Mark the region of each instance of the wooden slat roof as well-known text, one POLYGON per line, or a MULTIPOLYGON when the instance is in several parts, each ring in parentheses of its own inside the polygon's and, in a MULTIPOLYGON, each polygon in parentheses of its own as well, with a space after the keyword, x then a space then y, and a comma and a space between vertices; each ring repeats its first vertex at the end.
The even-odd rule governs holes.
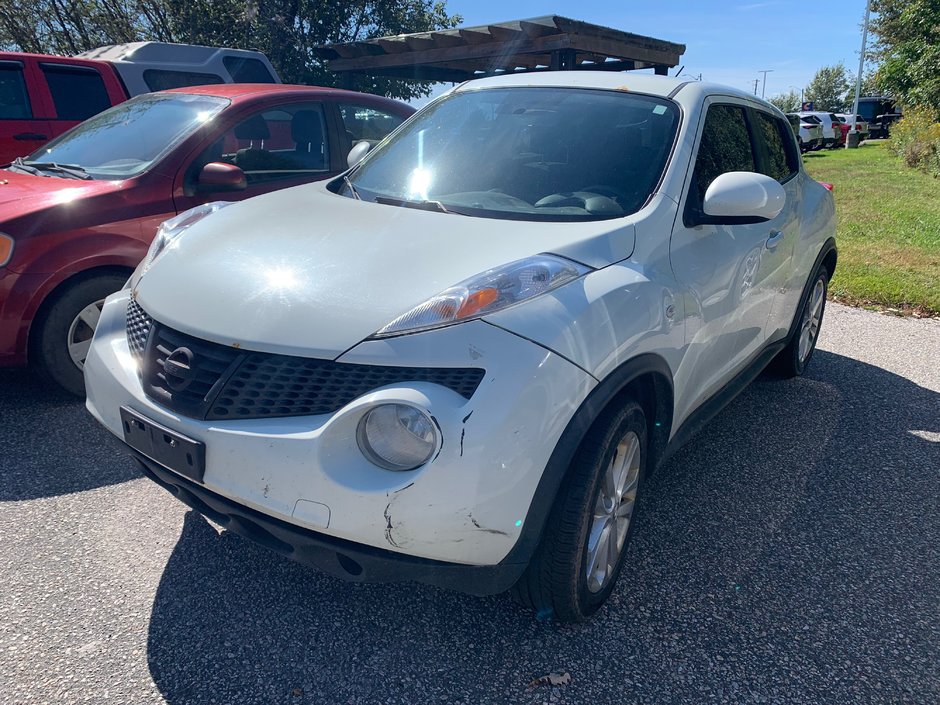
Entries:
POLYGON ((562 69, 624 70, 653 67, 657 73, 665 74, 668 68, 676 66, 685 49, 683 45, 553 15, 481 26, 382 37, 354 42, 317 46, 315 51, 319 57, 326 60, 330 70, 341 73, 354 73, 438 81, 457 82, 484 75, 562 69))

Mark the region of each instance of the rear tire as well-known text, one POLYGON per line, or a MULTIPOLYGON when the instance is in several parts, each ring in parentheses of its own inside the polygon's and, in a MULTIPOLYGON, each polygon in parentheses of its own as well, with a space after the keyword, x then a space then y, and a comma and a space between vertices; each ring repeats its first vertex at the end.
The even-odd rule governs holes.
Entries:
POLYGON ((83 365, 104 299, 121 288, 127 278, 118 274, 104 274, 75 283, 58 294, 38 323, 32 357, 43 377, 74 395, 84 397, 83 365))
POLYGON ((564 622, 580 622, 595 613, 611 594, 623 565, 627 547, 633 531, 636 499, 645 477, 647 465, 647 423, 642 407, 629 399, 623 406, 605 412, 586 435, 561 487, 547 522, 544 535, 525 573, 513 589, 515 600, 536 611, 538 618, 552 618, 564 622))
POLYGON ((776 375, 783 378, 792 378, 802 375, 811 359, 815 349, 824 316, 829 275, 826 269, 822 268, 816 272, 808 295, 799 312, 798 325, 789 343, 774 359, 771 366, 776 375))

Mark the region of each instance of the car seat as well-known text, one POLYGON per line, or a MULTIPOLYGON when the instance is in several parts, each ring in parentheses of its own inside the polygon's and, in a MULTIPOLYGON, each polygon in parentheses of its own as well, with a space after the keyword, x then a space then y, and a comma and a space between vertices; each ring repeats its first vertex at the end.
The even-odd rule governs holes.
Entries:
POLYGON ((322 125, 320 115, 317 111, 309 110, 301 110, 294 114, 291 123, 291 137, 295 143, 294 156, 300 168, 318 170, 325 170, 324 143, 322 125))

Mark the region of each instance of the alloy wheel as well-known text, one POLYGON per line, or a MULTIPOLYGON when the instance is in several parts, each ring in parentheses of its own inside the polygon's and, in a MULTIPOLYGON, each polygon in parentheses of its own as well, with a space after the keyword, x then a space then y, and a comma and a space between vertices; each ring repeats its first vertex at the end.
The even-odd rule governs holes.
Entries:
POLYGON ((798 354, 800 363, 804 364, 807 360, 815 345, 820 326, 825 296, 825 281, 821 278, 815 283, 805 310, 801 327, 798 354))
POLYGON ((604 474, 595 504, 588 537, 585 569, 588 589, 593 593, 601 591, 610 581, 614 573, 624 546, 635 506, 641 463, 641 453, 639 437, 631 430, 621 440, 604 474))

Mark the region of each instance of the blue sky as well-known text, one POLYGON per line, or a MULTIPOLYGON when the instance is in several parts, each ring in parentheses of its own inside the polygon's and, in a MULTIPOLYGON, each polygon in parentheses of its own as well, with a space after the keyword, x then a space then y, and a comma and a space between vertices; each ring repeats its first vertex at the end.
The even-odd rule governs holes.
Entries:
POLYGON ((652 2, 597 0, 582 3, 562 2, 551 4, 543 1, 447 0, 448 11, 463 16, 466 26, 555 14, 685 44, 687 49, 680 63, 685 65, 684 73, 703 74, 703 79, 751 90, 760 70, 768 69, 766 91, 768 97, 808 83, 818 68, 843 61, 853 73, 857 70, 866 0, 814 0, 807 2, 792 0, 726 0, 722 1, 656 0, 652 2))

